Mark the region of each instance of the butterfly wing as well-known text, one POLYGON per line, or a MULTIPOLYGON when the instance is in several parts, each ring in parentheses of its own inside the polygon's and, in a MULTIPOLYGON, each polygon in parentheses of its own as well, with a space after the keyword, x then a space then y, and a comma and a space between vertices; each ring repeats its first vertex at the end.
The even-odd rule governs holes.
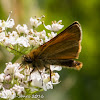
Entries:
POLYGON ((62 32, 52 39, 38 48, 39 50, 37 51, 40 51, 38 55, 39 58, 46 59, 73 59, 78 58, 78 56, 81 50, 81 28, 79 23, 77 22, 75 22, 67 28, 62 32))
POLYGON ((40 62, 37 64, 41 64, 37 66, 39 66, 43 65, 44 66, 46 64, 56 65, 60 65, 70 67, 74 67, 78 69, 80 69, 82 67, 82 63, 78 61, 73 60, 76 59, 77 59, 81 50, 81 33, 82 35, 80 24, 77 22, 75 22, 72 24, 67 28, 55 37, 49 41, 42 45, 40 47, 35 50, 33 50, 30 54, 33 58, 33 53, 34 55, 34 59, 36 59, 40 62))

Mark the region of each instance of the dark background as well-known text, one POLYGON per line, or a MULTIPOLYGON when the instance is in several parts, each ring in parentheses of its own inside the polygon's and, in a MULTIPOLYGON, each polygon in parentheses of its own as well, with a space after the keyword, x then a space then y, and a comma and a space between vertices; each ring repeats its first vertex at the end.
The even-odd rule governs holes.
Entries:
MULTIPOLYGON (((46 25, 51 23, 52 20, 62 20, 63 25, 66 26, 62 29, 64 29, 69 25, 75 21, 79 21, 82 27, 83 34, 82 39, 82 50, 80 54, 79 61, 83 62, 83 68, 79 71, 68 69, 63 69, 63 70, 59 72, 61 78, 60 79, 61 83, 55 86, 53 90, 49 90, 41 93, 45 96, 43 100, 99 100, 100 98, 100 59, 99 61, 100 55, 100 29, 100 0, 0 0, 0 19, 2 19, 6 20, 8 16, 10 11, 13 11, 12 18, 14 18, 16 25, 19 24, 24 24, 24 23, 29 25, 29 18, 34 16, 38 16, 38 17, 44 14, 46 17, 45 16, 45 21, 46 25)), ((4 68, 6 63, 12 59, 8 59, 11 55, 5 49, 0 47, 0 72, 2 72, 4 68)), ((38 29, 42 31, 42 28, 38 29)))

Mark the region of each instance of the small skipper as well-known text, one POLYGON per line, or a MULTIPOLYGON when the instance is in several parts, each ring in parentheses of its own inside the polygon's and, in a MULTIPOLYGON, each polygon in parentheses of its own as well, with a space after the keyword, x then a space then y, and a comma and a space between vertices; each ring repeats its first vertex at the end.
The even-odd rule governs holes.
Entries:
MULTIPOLYGON (((82 33, 80 24, 76 21, 68 27, 63 31, 55 37, 49 41, 45 43, 36 49, 32 50, 29 54, 25 55, 23 58, 22 64, 30 64, 33 68, 33 72, 36 68, 39 72, 39 70, 45 68, 43 67, 50 69, 50 65, 59 65, 72 68, 80 69, 82 67, 82 63, 78 61, 73 60, 76 59, 78 59, 79 54, 81 50, 81 37, 82 33)), ((51 78, 51 75, 50 76, 51 78)))

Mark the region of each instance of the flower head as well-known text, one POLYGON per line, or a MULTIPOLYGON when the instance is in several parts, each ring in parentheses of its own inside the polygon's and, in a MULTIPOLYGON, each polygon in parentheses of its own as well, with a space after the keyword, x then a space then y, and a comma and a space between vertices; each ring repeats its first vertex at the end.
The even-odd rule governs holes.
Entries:
POLYGON ((25 90, 23 86, 19 86, 15 84, 15 85, 12 89, 16 92, 18 96, 20 96, 24 94, 25 90))
POLYGON ((53 84, 58 84, 59 82, 59 77, 60 77, 58 73, 54 73, 52 70, 51 79, 50 78, 50 74, 45 71, 45 69, 40 70, 40 72, 37 70, 31 73, 32 69, 28 68, 30 66, 28 66, 24 68, 20 68, 19 65, 21 64, 15 63, 13 64, 10 62, 6 64, 6 69, 5 67, 4 73, 0 74, 0 88, 2 88, 3 88, 3 90, 1 89, 0 92, 0 97, 2 98, 9 99, 13 99, 17 96, 21 96, 26 94, 28 90, 29 92, 29 93, 37 91, 40 91, 40 89, 44 89, 42 90, 47 91, 49 89, 53 89, 53 84))
POLYGON ((62 20, 57 21, 59 22, 54 21, 53 23, 52 21, 52 25, 47 25, 47 27, 44 23, 45 28, 51 31, 56 32, 63 28, 64 26, 65 25, 61 25, 62 20))
POLYGON ((0 96, 1 98, 6 99, 12 100, 13 99, 17 96, 16 95, 15 90, 14 92, 11 88, 11 90, 3 89, 5 90, 1 91, 0 96))
POLYGON ((22 36, 20 37, 16 40, 16 43, 20 45, 20 46, 29 47, 30 45, 28 40, 26 40, 28 39, 22 36))
POLYGON ((31 16, 30 21, 31 25, 36 28, 40 25, 42 24, 41 19, 45 17, 44 15, 38 18, 34 17, 36 18, 32 18, 31 16))
POLYGON ((1 20, 0 19, 0 24, 1 32, 5 30, 7 28, 13 28, 14 24, 15 26, 14 19, 7 19, 7 21, 1 20))
POLYGON ((8 63, 6 63, 6 67, 4 71, 4 72, 6 75, 10 74, 14 74, 16 70, 19 65, 18 63, 13 64, 10 62, 8 63))
POLYGON ((23 33, 28 34, 29 31, 27 25, 25 24, 24 23, 22 27, 19 23, 16 28, 19 33, 23 33))
MULTIPOLYGON (((60 77, 58 73, 53 71, 60 71, 62 68, 60 66, 56 66, 50 65, 51 73, 48 72, 50 71, 45 71, 45 67, 41 70, 36 70, 32 72, 32 68, 30 68, 30 65, 24 65, 23 64, 24 68, 18 63, 11 64, 13 63, 11 62, 7 63, 6 64, 6 68, 4 69, 4 73, 1 73, 0 76, 0 97, 5 99, 9 99, 10 100, 16 98, 16 96, 20 96, 28 94, 28 93, 31 94, 36 92, 40 92, 42 90, 46 91, 49 89, 53 89, 53 85, 59 83, 59 79, 60 77)), ((10 18, 10 15, 7 20, 8 21, 0 20, 0 44, 6 47, 9 47, 8 51, 12 52, 13 50, 21 52, 21 54, 29 52, 31 49, 39 47, 39 46, 53 38, 58 34, 56 32, 63 28, 64 25, 61 25, 61 20, 57 22, 52 22, 52 25, 49 25, 45 26, 45 24, 40 20, 45 16, 42 16, 38 18, 32 18, 31 16, 30 20, 31 26, 34 28, 30 28, 25 24, 22 25, 22 27, 19 23, 16 27, 16 30, 18 31, 8 31, 7 28, 12 28, 14 25, 15 24, 13 19, 10 18), (47 33, 44 29, 40 31, 35 30, 39 25, 43 25, 46 29, 51 30, 51 33, 47 33), (9 50, 10 49, 12 50, 9 50)))
POLYGON ((32 26, 37 27, 43 23, 37 19, 33 19, 31 16, 30 21, 32 26))

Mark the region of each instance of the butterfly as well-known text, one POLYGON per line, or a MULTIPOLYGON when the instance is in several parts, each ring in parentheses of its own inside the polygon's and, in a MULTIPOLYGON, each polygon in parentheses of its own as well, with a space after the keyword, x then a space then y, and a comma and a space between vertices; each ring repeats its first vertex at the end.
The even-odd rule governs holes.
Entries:
POLYGON ((51 79, 51 74, 50 65, 59 65, 64 67, 68 67, 72 68, 79 69, 82 67, 82 63, 78 61, 74 60, 79 58, 79 54, 81 51, 81 42, 82 32, 81 27, 79 23, 80 22, 75 21, 74 23, 69 26, 63 31, 59 34, 50 40, 39 47, 35 49, 34 49, 28 54, 23 57, 22 65, 23 63, 23 65, 27 65, 27 64, 32 66, 33 68, 32 73, 34 70, 38 70, 40 72, 41 69, 45 68, 50 70, 50 77, 51 79))

